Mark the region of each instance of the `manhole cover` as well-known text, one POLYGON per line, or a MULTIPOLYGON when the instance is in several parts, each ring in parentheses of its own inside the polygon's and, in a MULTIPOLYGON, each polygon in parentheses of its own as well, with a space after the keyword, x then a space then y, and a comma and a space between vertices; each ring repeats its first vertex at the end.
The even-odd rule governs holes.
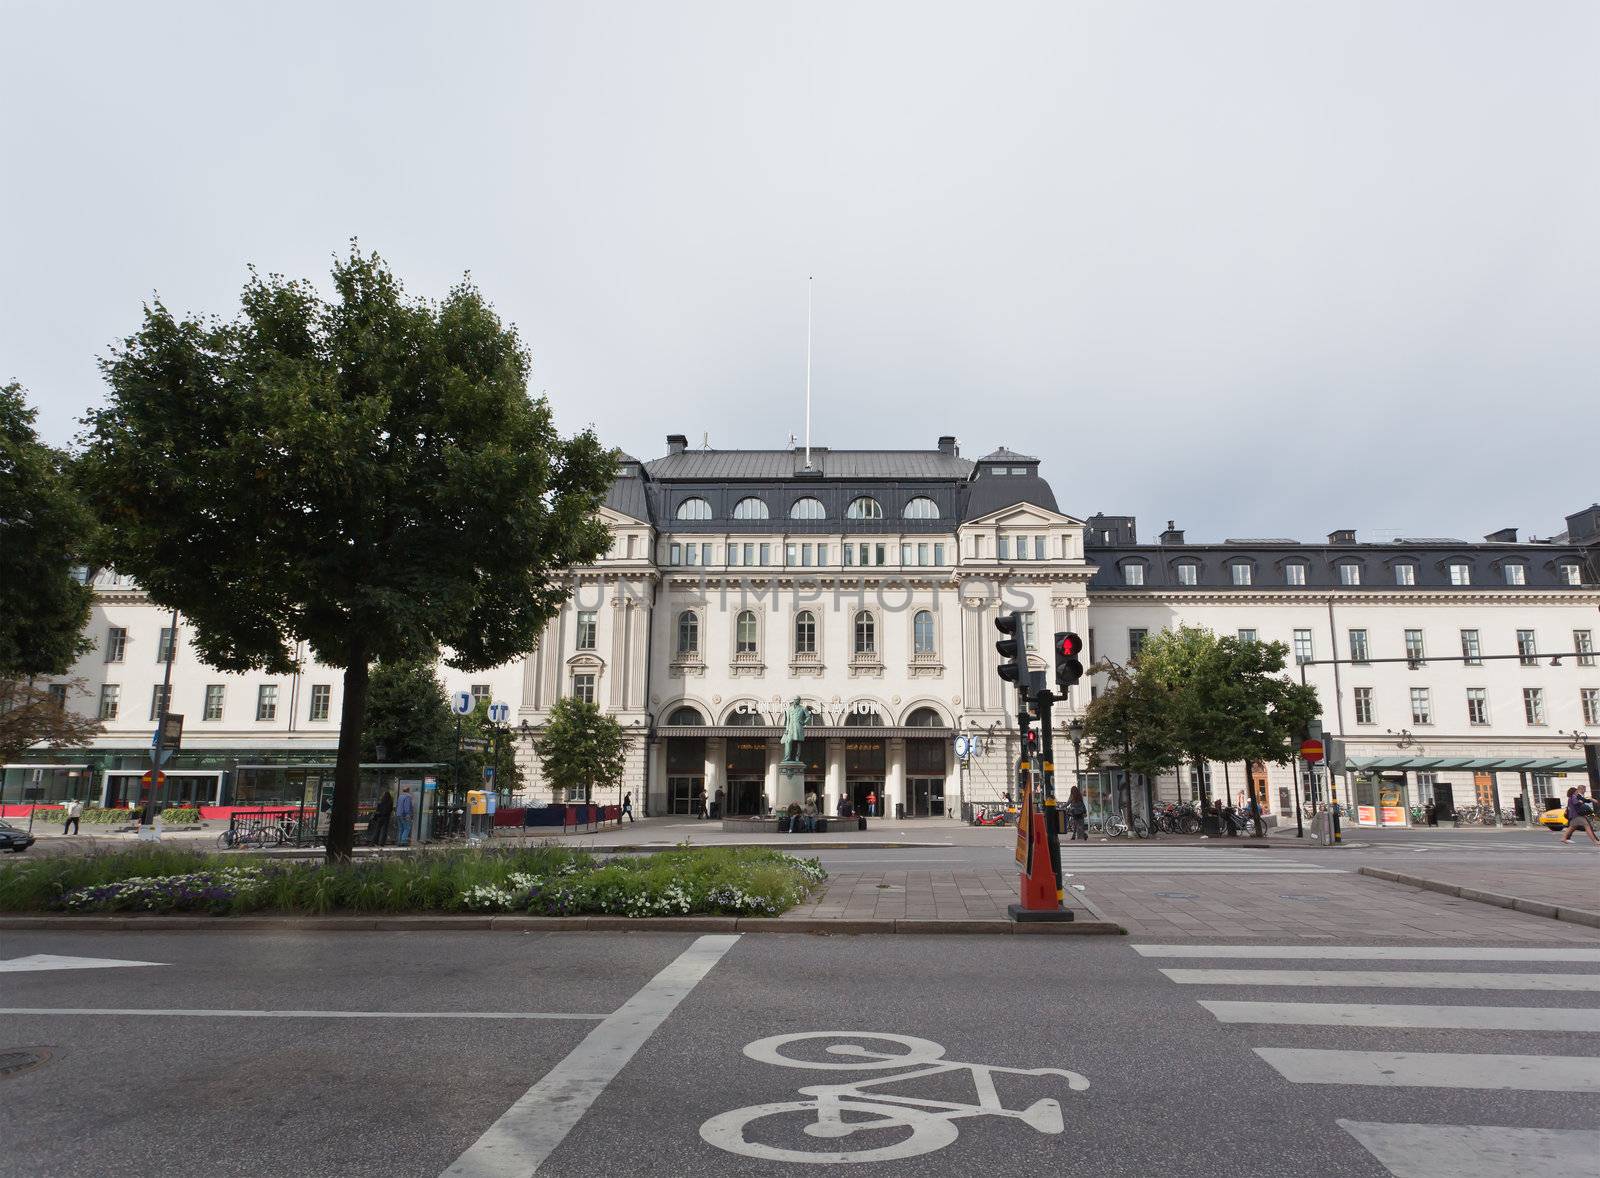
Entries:
POLYGON ((7 1078, 43 1065, 51 1059, 51 1049, 44 1047, 35 1047, 0 1051, 0 1079, 7 1078))
POLYGON ((1331 897, 1319 895, 1299 894, 1280 894, 1279 898, 1283 900, 1294 902, 1328 902, 1331 897))
POLYGON ((1154 893, 1155 896, 1160 898, 1186 900, 1199 898, 1198 894, 1182 892, 1162 891, 1154 893))

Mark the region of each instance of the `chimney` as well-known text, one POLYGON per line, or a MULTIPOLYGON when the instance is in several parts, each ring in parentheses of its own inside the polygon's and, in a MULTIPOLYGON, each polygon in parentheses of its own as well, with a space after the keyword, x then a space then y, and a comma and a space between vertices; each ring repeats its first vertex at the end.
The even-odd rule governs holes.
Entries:
POLYGON ((939 436, 937 449, 942 454, 953 457, 960 456, 956 437, 951 435, 939 436))
POLYGON ((1485 541, 1497 543, 1516 543, 1518 538, 1517 528, 1503 528, 1484 536, 1485 541))
POLYGON ((1356 531, 1352 529, 1339 529, 1328 533, 1328 544, 1356 544, 1356 531))
POLYGON ((1169 520, 1166 529, 1160 535, 1159 539, 1161 544, 1184 544, 1184 530, 1177 529, 1173 520, 1169 520))
POLYGON ((667 435, 668 454, 679 454, 685 452, 687 445, 687 439, 685 435, 677 434, 667 435))

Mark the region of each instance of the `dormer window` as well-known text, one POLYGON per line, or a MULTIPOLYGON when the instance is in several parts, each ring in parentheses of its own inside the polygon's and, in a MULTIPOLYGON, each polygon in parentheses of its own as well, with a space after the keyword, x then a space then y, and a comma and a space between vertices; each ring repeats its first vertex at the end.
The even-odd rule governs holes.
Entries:
POLYGON ((1296 562, 1285 565, 1285 584, 1292 586, 1304 586, 1307 582, 1307 568, 1305 564, 1296 562))
POLYGON ((1126 586, 1139 587, 1145 585, 1145 566, 1141 563, 1131 563, 1123 566, 1123 579, 1126 586))
POLYGON ((1471 584, 1471 566, 1464 562, 1454 562, 1449 565, 1450 584, 1454 586, 1467 586, 1471 584))
POLYGON ((1518 563, 1509 563, 1503 566, 1504 577, 1506 585, 1521 586, 1526 584, 1526 567, 1518 563))
POLYGON ((761 520, 769 518, 769 510, 764 500, 755 496, 750 496, 739 500, 733 510, 733 518, 739 520, 761 520))
POLYGON ((820 520, 826 518, 826 512, 824 506, 820 500, 814 497, 807 496, 798 499, 793 503, 789 512, 789 518, 797 520, 820 520))
POLYGON ((1353 563, 1344 563, 1339 566, 1339 577, 1341 585, 1348 586, 1359 586, 1361 582, 1361 566, 1353 563))
POLYGON ((941 518, 937 503, 931 498, 924 496, 917 496, 907 501, 903 513, 905 519, 925 520, 941 518))
POLYGON ((1414 586, 1416 582, 1416 566, 1408 563, 1394 565, 1395 584, 1403 586, 1414 586))
POLYGON ((1252 584, 1252 570, 1250 564, 1243 562, 1236 562, 1230 566, 1232 584, 1237 587, 1245 587, 1252 584))
POLYGON ((681 521, 697 521, 710 520, 712 516, 711 506, 707 500, 699 497, 691 497, 683 500, 679 505, 676 512, 676 518, 681 521))
POLYGON ((1195 586, 1198 582, 1198 566, 1192 562, 1183 562, 1176 566, 1177 581, 1180 585, 1189 586, 1195 586))
POLYGON ((1558 566, 1561 582, 1569 586, 1578 586, 1582 583, 1581 579, 1582 575, 1581 568, 1577 563, 1565 563, 1558 566))
POLYGON ((883 516, 883 511, 880 503, 874 498, 870 496, 861 496, 851 501, 846 512, 846 518, 853 520, 881 520, 883 516))

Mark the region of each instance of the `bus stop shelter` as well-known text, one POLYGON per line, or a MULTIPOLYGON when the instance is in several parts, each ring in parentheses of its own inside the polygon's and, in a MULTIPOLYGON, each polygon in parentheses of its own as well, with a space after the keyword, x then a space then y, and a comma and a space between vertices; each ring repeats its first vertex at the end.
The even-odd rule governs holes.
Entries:
MULTIPOLYGON (((1346 757, 1345 768, 1350 773, 1380 780, 1386 776, 1400 775, 1402 794, 1401 810, 1406 808, 1404 799, 1410 796, 1410 778, 1413 773, 1461 772, 1489 773, 1494 784, 1491 790, 1498 821, 1500 812, 1498 774, 1514 772, 1518 774, 1524 822, 1532 825, 1536 812, 1529 785, 1529 774, 1586 773, 1585 761, 1580 755, 1538 756, 1459 756, 1387 755, 1346 757)), ((1376 821, 1364 824, 1385 825, 1385 806, 1374 804, 1376 821)))

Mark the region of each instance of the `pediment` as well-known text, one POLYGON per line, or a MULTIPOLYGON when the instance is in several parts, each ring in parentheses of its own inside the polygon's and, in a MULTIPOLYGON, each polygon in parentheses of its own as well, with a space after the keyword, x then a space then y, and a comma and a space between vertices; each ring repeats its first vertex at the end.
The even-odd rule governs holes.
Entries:
POLYGON ((1021 501, 965 522, 963 527, 986 526, 1023 527, 1064 525, 1082 527, 1084 521, 1025 501, 1021 501))

